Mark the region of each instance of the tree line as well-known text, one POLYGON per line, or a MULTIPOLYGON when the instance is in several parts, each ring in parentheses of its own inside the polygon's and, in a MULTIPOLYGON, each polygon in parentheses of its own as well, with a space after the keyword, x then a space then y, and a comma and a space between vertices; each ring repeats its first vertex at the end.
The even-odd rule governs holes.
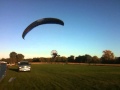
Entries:
POLYGON ((49 57, 49 58, 44 57, 40 57, 34 58, 24 59, 24 55, 22 54, 18 54, 15 52, 10 52, 9 57, 10 55, 10 58, 4 59, 5 58, 0 59, 7 62, 7 63, 14 64, 20 61, 25 60, 29 61, 30 62, 39 62, 54 63, 52 62, 59 63, 59 62, 66 63, 70 63, 68 62, 73 63, 87 63, 91 64, 91 63, 95 64, 99 63, 108 64, 120 64, 120 57, 115 57, 113 52, 109 50, 105 50, 104 49, 103 54, 99 59, 97 56, 92 56, 88 54, 82 55, 82 56, 80 55, 76 57, 73 55, 68 56, 70 57, 60 56, 59 56, 54 59, 49 57))

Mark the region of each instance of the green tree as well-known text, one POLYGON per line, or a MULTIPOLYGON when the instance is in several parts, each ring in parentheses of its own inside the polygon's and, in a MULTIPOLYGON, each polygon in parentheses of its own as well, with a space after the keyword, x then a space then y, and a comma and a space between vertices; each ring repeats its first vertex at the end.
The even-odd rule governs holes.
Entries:
POLYGON ((68 62, 74 62, 75 60, 73 55, 72 54, 69 58, 68 56, 68 62))
POLYGON ((86 62, 90 64, 92 61, 92 57, 90 55, 86 54, 85 57, 86 62))
POLYGON ((16 52, 12 52, 9 54, 10 58, 10 64, 14 64, 17 60, 16 55, 17 57, 17 53, 16 52))
POLYGON ((56 62, 61 62, 61 60, 62 62, 61 57, 56 57, 55 63, 56 62))
POLYGON ((61 57, 62 62, 65 62, 67 65, 67 58, 64 56, 61 57))
POLYGON ((17 59, 17 62, 22 61, 24 59, 24 55, 22 54, 18 54, 16 55, 17 59))
POLYGON ((92 62, 95 64, 99 62, 99 58, 97 56, 93 56, 92 58, 92 62))
POLYGON ((102 63, 114 63, 115 59, 114 54, 112 51, 108 50, 104 50, 103 53, 102 58, 101 56, 102 63))

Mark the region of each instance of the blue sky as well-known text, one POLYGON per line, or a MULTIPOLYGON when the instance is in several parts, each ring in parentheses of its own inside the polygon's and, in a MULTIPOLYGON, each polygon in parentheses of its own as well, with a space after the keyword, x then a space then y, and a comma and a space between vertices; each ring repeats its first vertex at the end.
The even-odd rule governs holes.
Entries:
POLYGON ((43 57, 51 57, 50 52, 53 50, 57 50, 60 55, 63 56, 68 56, 73 55, 75 56, 88 54, 92 56, 96 55, 99 57, 101 57, 103 53, 101 52, 104 50, 110 50, 114 53, 116 57, 120 56, 120 37, 119 39, 120 31, 120 0, 0 0, 0 43, 1 41, 0 50, 0 58, 9 58, 9 56, 10 52, 15 51, 16 53, 20 53, 24 55, 26 57, 24 58, 43 57), (47 17, 53 17, 58 18, 64 21, 65 25, 64 26, 52 24, 48 25, 48 24, 36 27, 26 35, 25 39, 26 40, 22 39, 22 34, 24 30, 29 24, 38 19, 44 18, 47 17))

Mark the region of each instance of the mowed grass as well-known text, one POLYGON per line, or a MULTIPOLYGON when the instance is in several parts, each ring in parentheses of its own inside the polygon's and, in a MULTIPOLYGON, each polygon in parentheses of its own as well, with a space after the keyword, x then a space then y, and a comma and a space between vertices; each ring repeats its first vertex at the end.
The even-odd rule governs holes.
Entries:
POLYGON ((9 69, 7 71, 6 77, 0 83, 0 90, 120 90, 120 67, 118 66, 104 66, 86 65, 74 65, 64 64, 66 65, 60 64, 36 64, 32 65, 32 69, 31 72, 17 72, 17 67, 15 66, 9 67, 9 69), (16 79, 10 82, 8 82, 11 77, 16 77, 16 79))

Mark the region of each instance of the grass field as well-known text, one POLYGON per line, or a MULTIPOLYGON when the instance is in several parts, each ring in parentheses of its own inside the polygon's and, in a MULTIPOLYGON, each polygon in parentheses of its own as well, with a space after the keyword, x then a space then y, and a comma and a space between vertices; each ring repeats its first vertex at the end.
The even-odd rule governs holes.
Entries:
POLYGON ((7 71, 6 77, 4 78, 0 84, 0 90, 120 90, 120 66, 103 66, 85 65, 74 65, 52 64, 36 64, 32 65, 32 71, 30 72, 17 72, 17 70, 16 66, 9 67, 9 68, 7 71), (8 82, 11 77, 15 77, 15 80, 8 82))

